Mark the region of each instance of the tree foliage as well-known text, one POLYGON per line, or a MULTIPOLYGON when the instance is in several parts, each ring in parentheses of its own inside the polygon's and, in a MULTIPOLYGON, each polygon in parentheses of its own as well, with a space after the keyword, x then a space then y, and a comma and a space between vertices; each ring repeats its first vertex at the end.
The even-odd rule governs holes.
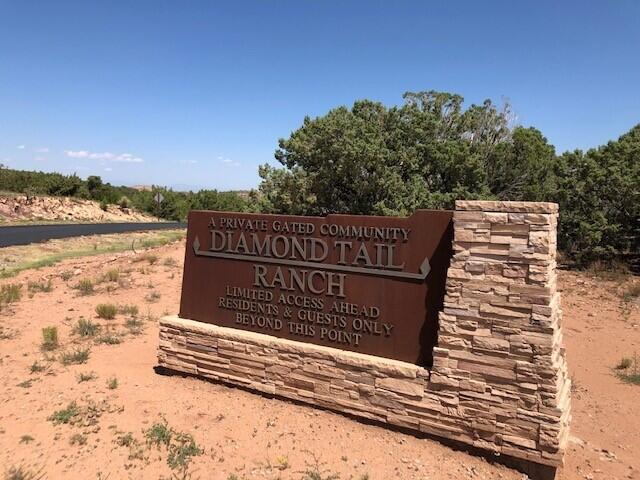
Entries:
POLYGON ((616 258, 636 262, 640 256, 640 125, 637 125, 617 140, 584 153, 578 150, 558 156, 555 173, 558 185, 552 198, 560 204, 561 216, 559 235, 559 246, 573 258, 584 264, 597 260, 610 260, 616 258))
POLYGON ((124 186, 115 186, 103 182, 100 176, 90 176, 84 181, 76 175, 13 170, 3 166, 0 170, 0 191, 23 193, 29 196, 36 195, 66 196, 97 200, 104 210, 108 204, 116 204, 122 208, 132 207, 168 220, 184 221, 189 210, 194 209, 230 211, 244 211, 249 209, 248 201, 235 192, 219 192, 215 190, 201 190, 197 192, 177 192, 167 188, 154 186, 149 190, 140 190, 124 186), (154 197, 157 192, 161 192, 164 198, 159 209, 154 197))
POLYGON ((559 202, 561 208, 559 243, 572 259, 583 265, 593 260, 638 256, 640 125, 607 146, 585 152, 576 151, 557 156, 554 148, 538 129, 513 125, 509 104, 499 108, 489 100, 465 109, 462 96, 443 92, 406 92, 402 106, 385 107, 382 103, 365 100, 355 102, 351 108, 338 107, 317 118, 304 118, 302 125, 286 139, 280 139, 275 157, 285 168, 263 165, 258 172, 262 180, 257 209, 276 213, 320 215, 336 213, 407 215, 419 208, 452 208, 455 200, 468 198, 559 202))

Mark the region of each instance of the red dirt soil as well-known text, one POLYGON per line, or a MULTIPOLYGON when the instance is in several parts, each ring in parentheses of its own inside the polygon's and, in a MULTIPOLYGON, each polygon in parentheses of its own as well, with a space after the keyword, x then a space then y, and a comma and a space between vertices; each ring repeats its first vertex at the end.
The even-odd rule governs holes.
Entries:
MULTIPOLYGON (((46 473, 46 478, 121 479, 158 479, 181 473, 169 467, 167 448, 146 445, 144 431, 163 419, 176 431, 192 434, 204 454, 193 457, 187 472, 172 478, 231 479, 290 479, 313 478, 304 472, 318 470, 324 479, 335 473, 342 479, 523 479, 522 473, 427 439, 354 420, 345 416, 193 378, 155 374, 158 317, 178 311, 184 242, 178 242, 143 253, 114 254, 69 261, 0 281, 0 285, 22 283, 23 298, 0 311, 0 474, 19 465, 46 473), (144 330, 138 335, 129 333, 122 313, 112 320, 98 319, 94 308, 101 303, 137 305, 144 330), (116 345, 98 344, 91 338, 83 340, 71 332, 80 316, 102 325, 102 332, 122 333, 122 343, 116 345), (82 424, 55 424, 47 418, 73 401, 80 407, 97 406, 82 424), (98 283, 94 294, 82 296, 73 288, 81 278, 97 279, 110 269, 119 269, 119 281, 98 283), (90 357, 85 364, 64 366, 60 360, 61 352, 90 346, 90 357), (42 327, 57 326, 61 347, 49 353, 41 351, 42 327), (27 282, 52 279, 53 291, 28 294, 27 282), (118 445, 118 439, 131 431, 133 445, 118 445), (94 372, 96 379, 78 382, 79 373, 94 372), (42 372, 30 373, 35 360, 47 368, 42 372), (79 444, 70 444, 75 433, 83 436, 87 444, 79 444), (119 381, 115 390, 106 385, 113 376, 119 381)), ((640 309, 637 302, 623 302, 621 294, 637 280, 605 281, 583 274, 560 272, 560 285, 563 291, 564 333, 570 371, 574 382, 572 436, 558 479, 609 479, 640 478, 640 417, 638 413, 640 387, 620 382, 613 369, 623 356, 632 357, 640 348, 640 309)))

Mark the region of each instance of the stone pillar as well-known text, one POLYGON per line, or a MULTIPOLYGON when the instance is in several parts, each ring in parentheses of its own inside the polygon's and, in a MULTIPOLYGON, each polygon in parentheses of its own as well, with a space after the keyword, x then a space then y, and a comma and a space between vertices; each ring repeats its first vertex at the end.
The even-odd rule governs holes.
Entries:
POLYGON ((457 201, 454 216, 454 253, 448 273, 444 308, 439 317, 439 335, 429 387, 449 399, 459 422, 477 447, 538 463, 556 466, 561 463, 570 420, 570 386, 562 341, 560 296, 556 288, 556 238, 558 205, 551 203, 480 201, 457 201))

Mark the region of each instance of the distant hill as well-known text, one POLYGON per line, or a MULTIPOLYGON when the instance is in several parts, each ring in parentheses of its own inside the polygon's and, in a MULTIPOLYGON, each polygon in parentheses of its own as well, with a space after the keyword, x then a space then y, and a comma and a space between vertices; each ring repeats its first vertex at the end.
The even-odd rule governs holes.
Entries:
POLYGON ((103 222, 149 222, 156 221, 156 217, 150 215, 132 208, 122 207, 115 205, 101 205, 98 201, 68 197, 30 196, 22 194, 1 194, 0 199, 0 224, 5 223, 48 221, 63 221, 96 223, 103 222))
MULTIPOLYGON (((0 164, 0 192, 5 192, 5 198, 13 198, 17 195, 24 197, 24 201, 6 200, 3 217, 8 218, 12 215, 17 219, 22 215, 17 212, 22 210, 27 219, 36 216, 47 218, 52 215, 58 219, 55 213, 47 212, 49 207, 44 207, 38 214, 31 211, 32 206, 40 204, 40 197, 68 197, 69 202, 57 199, 58 207, 62 209, 61 218, 73 219, 79 215, 83 218, 102 218, 106 221, 114 221, 122 215, 130 215, 134 208, 143 215, 151 215, 170 220, 180 221, 185 220, 189 210, 250 211, 251 196, 249 191, 227 192, 219 192, 215 190, 205 190, 181 192, 155 185, 116 186, 103 182, 100 176, 88 176, 85 180, 76 175, 9 169, 0 164), (79 205, 78 200, 87 200, 98 206, 103 213, 95 211, 91 213, 86 212, 76 215, 68 210, 73 205, 79 205), (163 200, 159 206, 154 198, 156 192, 162 192, 163 200), (17 210, 12 214, 12 208, 17 210)), ((56 204, 51 200, 46 200, 43 205, 56 204)))

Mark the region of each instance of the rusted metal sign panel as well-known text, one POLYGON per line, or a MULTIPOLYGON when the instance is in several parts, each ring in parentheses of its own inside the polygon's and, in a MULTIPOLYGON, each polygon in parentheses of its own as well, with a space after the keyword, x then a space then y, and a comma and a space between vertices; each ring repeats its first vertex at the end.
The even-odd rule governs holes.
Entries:
POLYGON ((442 306, 447 270, 451 256, 452 212, 419 210, 409 218, 342 215, 312 217, 247 214, 224 212, 192 211, 189 216, 180 316, 188 319, 401 360, 424 365, 430 364, 437 333, 437 315, 442 306))

